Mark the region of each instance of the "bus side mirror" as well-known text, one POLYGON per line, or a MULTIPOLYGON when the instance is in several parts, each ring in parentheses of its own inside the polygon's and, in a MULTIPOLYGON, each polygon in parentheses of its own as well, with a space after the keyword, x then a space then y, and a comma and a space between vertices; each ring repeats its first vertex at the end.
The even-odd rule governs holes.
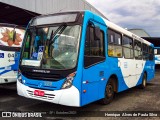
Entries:
POLYGON ((97 26, 95 26, 95 31, 94 29, 95 34, 94 32, 95 37, 94 37, 96 41, 99 41, 100 39, 100 28, 97 26))

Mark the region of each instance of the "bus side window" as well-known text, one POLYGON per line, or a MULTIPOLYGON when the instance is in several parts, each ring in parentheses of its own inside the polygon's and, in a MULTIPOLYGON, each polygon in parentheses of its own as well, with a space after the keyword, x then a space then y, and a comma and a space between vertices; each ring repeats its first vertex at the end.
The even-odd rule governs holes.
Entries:
POLYGON ((123 36, 123 46, 124 58, 129 59, 133 59, 134 55, 133 54, 133 39, 130 38, 126 36, 123 36))
POLYGON ((108 56, 113 57, 122 57, 122 42, 121 38, 122 38, 120 33, 114 32, 113 30, 109 29, 108 32, 108 56))
POLYGON ((85 51, 84 66, 87 67, 88 67, 101 61, 105 60, 104 44, 104 35, 103 31, 100 31, 100 40, 95 40, 95 35, 94 31, 95 33, 94 29, 95 30, 93 26, 88 26, 87 29, 86 36, 85 47, 85 51))
POLYGON ((142 48, 141 50, 142 47, 141 42, 140 42, 136 40, 134 40, 134 51, 135 59, 137 59, 141 60, 142 58, 142 48))
POLYGON ((142 45, 143 45, 142 49, 143 47, 143 58, 144 60, 148 60, 149 58, 148 50, 148 46, 147 45, 143 43, 142 45))
POLYGON ((149 60, 152 61, 154 60, 154 51, 153 47, 150 46, 149 49, 149 60))

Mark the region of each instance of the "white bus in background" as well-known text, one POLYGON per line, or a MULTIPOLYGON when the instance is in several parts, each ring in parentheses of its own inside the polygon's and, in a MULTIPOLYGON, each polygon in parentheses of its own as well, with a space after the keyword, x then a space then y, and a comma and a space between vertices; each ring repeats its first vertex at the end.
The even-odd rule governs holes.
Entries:
POLYGON ((147 41, 152 43, 153 45, 154 43, 154 56, 155 54, 154 58, 155 56, 154 60, 155 58, 155 64, 157 68, 160 64, 160 37, 143 37, 143 39, 147 40, 147 41))
POLYGON ((158 65, 160 65, 160 47, 154 47, 155 60, 155 64, 158 65))
POLYGON ((15 82, 16 82, 17 74, 18 64, 19 60, 20 50, 22 44, 23 36, 24 38, 25 29, 19 26, 11 24, 5 23, 0 23, 0 84, 15 82))

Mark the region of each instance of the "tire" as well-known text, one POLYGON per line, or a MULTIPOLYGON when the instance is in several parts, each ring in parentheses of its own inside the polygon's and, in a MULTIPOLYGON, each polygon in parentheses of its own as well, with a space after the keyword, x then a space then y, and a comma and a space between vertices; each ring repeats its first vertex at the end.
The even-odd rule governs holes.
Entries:
POLYGON ((144 73, 142 81, 142 85, 141 83, 140 88, 142 89, 146 88, 147 82, 147 77, 146 73, 144 73))
POLYGON ((105 98, 101 99, 100 102, 102 104, 106 105, 112 102, 112 101, 114 97, 115 92, 114 91, 114 79, 112 79, 110 78, 106 86, 105 91, 105 98))

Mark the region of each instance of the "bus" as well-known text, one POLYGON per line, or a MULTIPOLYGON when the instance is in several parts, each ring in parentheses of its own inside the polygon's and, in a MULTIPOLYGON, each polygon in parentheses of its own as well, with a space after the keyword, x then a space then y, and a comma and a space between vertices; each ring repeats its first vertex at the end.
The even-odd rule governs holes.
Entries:
POLYGON ((154 47, 155 60, 155 65, 160 65, 160 47, 154 47))
POLYGON ((17 78, 18 65, 20 53, 20 49, 22 44, 22 41, 24 36, 24 32, 25 32, 24 28, 16 25, 5 23, 0 23, 0 84, 2 84, 16 82, 17 78))
POLYGON ((155 62, 155 66, 158 67, 159 67, 160 63, 160 37, 142 37, 149 42, 151 42, 154 46, 155 62))
POLYGON ((154 46, 149 42, 116 25, 113 23, 89 11, 71 11, 69 12, 65 12, 35 17, 29 22, 23 42, 21 51, 17 82, 17 89, 18 95, 28 98, 40 100, 63 105, 80 107, 95 101, 99 101, 103 104, 108 104, 113 100, 115 93, 117 93, 139 85, 143 88, 145 88, 147 82, 154 78, 155 67, 154 58, 154 46))

